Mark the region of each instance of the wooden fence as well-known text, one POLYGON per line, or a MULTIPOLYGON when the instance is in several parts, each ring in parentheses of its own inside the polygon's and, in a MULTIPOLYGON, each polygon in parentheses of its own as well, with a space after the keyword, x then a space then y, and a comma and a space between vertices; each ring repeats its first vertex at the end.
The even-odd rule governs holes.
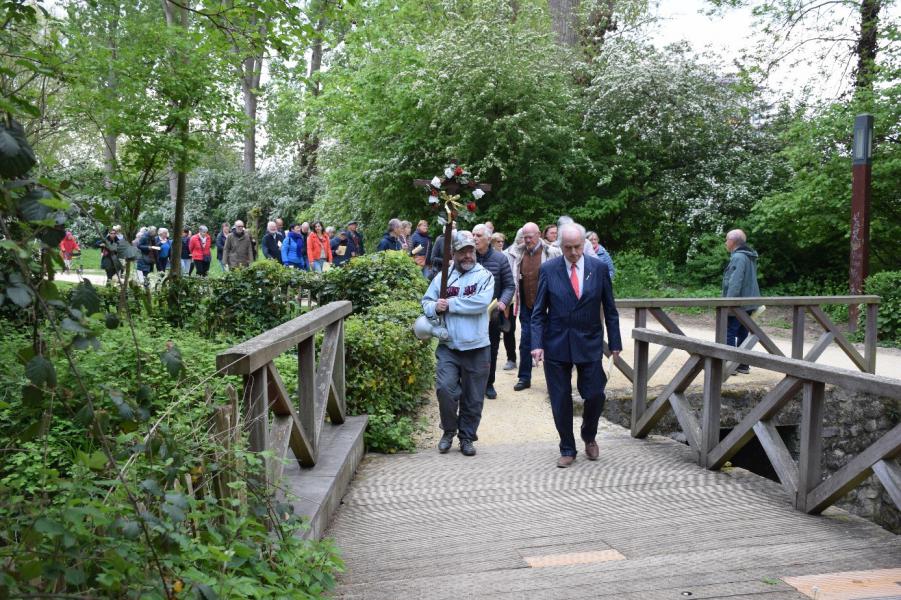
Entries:
POLYGON ((849 297, 820 297, 733 299, 624 300, 619 306, 630 305, 636 309, 634 368, 626 364, 628 371, 621 369, 633 381, 632 432, 633 437, 645 437, 671 407, 700 465, 710 469, 719 469, 756 434, 787 493, 793 496, 796 509, 818 514, 875 472, 897 505, 901 508, 901 471, 895 459, 901 452, 901 424, 892 429, 823 482, 820 462, 823 439, 824 388, 826 383, 854 391, 901 400, 901 381, 874 375, 876 343, 875 326, 879 298, 874 296, 849 297), (721 442, 720 437, 720 413, 722 384, 736 364, 744 364, 781 373, 784 377, 721 442), (737 307, 757 303, 791 306, 794 317, 792 357, 786 357, 765 333, 737 307), (710 342, 687 337, 662 310, 662 306, 714 306, 717 311, 717 341, 710 342), (862 357, 821 309, 819 305, 832 303, 861 303, 867 306, 865 351, 862 357), (800 390, 802 394, 801 449, 799 461, 795 462, 778 433, 773 418, 800 390), (654 401, 647 403, 648 379, 672 351, 677 349, 688 352, 690 356, 654 401), (725 345, 725 321, 730 312, 736 315, 771 354, 749 351, 755 343, 746 343, 741 349, 725 345), (831 341, 836 341, 863 373, 814 364, 831 341), (826 332, 807 354, 803 353, 803 320, 805 312, 812 314, 826 332), (704 371, 703 404, 700 423, 693 413, 685 396, 685 390, 704 371), (668 332, 646 329, 647 312, 652 314, 668 332), (649 344, 659 344, 663 348, 653 359, 649 358, 649 344))
POLYGON ((242 375, 244 382, 242 395, 245 427, 249 432, 249 450, 257 452, 271 450, 275 458, 267 462, 266 479, 269 484, 280 482, 285 461, 290 450, 303 467, 313 467, 317 462, 320 445, 320 436, 326 415, 332 424, 344 423, 346 408, 344 348, 344 318, 353 311, 350 301, 337 301, 316 309, 229 349, 217 355, 217 368, 222 375, 242 375), (292 348, 297 348, 298 374, 296 401, 285 385, 274 363, 276 358, 292 348), (324 332, 317 364, 314 338, 320 331, 324 332), (272 424, 269 418, 270 409, 273 414, 272 424))

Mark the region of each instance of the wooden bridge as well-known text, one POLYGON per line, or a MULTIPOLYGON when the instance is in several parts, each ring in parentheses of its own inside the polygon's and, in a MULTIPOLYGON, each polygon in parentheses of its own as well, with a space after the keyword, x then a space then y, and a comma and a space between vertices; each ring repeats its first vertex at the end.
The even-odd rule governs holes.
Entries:
POLYGON ((320 308, 221 355, 218 365, 245 376, 246 413, 252 448, 291 458, 283 472, 274 459, 269 472, 278 493, 296 496, 295 506, 313 516, 313 534, 318 536, 344 496, 326 534, 334 537, 348 564, 337 595, 349 598, 693 598, 816 599, 901 598, 901 547, 896 536, 871 523, 830 506, 874 472, 897 505, 901 507, 901 475, 896 458, 901 450, 901 425, 897 425, 825 479, 821 466, 825 385, 901 400, 901 381, 876 375, 876 297, 764 298, 759 302, 792 306, 794 333, 790 358, 752 321, 747 323, 753 335, 742 349, 724 345, 726 316, 738 306, 757 303, 749 299, 622 300, 619 307, 636 309, 633 362, 616 363, 633 384, 632 431, 609 425, 600 434, 601 459, 596 462, 579 461, 567 471, 552 468, 557 444, 548 442, 480 447, 477 458, 433 452, 367 458, 346 495, 344 491, 362 452, 360 433, 365 422, 344 417, 342 318, 351 311, 346 302, 320 308), (738 361, 782 375, 778 383, 724 439, 720 439, 721 386, 738 361), (867 304, 864 352, 860 354, 819 308, 826 303, 867 304), (685 337, 663 309, 684 305, 710 307, 717 312, 715 341, 685 337), (776 483, 741 470, 722 468, 734 453, 756 435, 781 481, 776 483), (800 392, 802 407, 800 456, 796 462, 775 430, 773 417, 800 392), (653 401, 648 402, 648 379, 674 349, 687 351, 688 359, 653 401), (297 345, 300 371, 296 402, 271 363, 276 355, 297 345), (666 411, 674 412, 689 445, 647 434, 666 411), (833 341, 846 352, 858 371, 825 367, 814 362, 833 341), (804 355, 803 315, 810 314, 824 327, 823 337, 804 355), (703 372, 703 407, 695 413, 686 401, 686 390, 703 372), (313 337, 318 329, 326 329, 316 369, 313 337), (659 320, 666 332, 646 328, 648 314, 659 320), (650 345, 661 346, 656 358, 650 358, 650 345), (327 450, 322 441, 344 439, 327 450), (759 342, 769 353, 750 350, 759 342))

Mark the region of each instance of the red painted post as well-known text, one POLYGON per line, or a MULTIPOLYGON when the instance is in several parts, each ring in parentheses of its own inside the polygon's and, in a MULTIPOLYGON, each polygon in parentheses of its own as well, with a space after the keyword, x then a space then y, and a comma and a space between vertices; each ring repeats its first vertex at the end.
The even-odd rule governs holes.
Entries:
MULTIPOLYGON (((855 295, 862 294, 869 267, 869 247, 871 178, 873 115, 863 114, 855 117, 853 144, 851 217, 850 230, 850 294, 855 295)), ((856 331, 860 305, 852 304, 849 308, 849 331, 856 331)))

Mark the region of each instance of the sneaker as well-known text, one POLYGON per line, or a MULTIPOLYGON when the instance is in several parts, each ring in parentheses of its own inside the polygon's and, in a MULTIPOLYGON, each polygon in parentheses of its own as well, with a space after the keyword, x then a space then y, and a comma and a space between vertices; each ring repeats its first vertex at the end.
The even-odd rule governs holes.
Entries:
POLYGON ((739 365, 735 370, 736 375, 737 374, 748 374, 750 373, 750 369, 748 365, 739 365))
POLYGON ((448 452, 452 446, 454 437, 455 437, 456 433, 455 431, 445 431, 440 440, 438 446, 439 453, 443 454, 448 452))
POLYGON ((530 381, 521 379, 513 386, 514 391, 520 391, 525 389, 530 388, 530 381))
POLYGON ((516 362, 511 360, 507 360, 503 368, 503 370, 512 370, 516 368, 516 362))
POLYGON ((476 450, 471 440, 460 439, 460 449, 461 453, 465 456, 472 456, 476 455, 476 450))
POLYGON ((497 393, 493 385, 488 385, 486 390, 485 395, 488 399, 496 399, 497 397, 497 393))

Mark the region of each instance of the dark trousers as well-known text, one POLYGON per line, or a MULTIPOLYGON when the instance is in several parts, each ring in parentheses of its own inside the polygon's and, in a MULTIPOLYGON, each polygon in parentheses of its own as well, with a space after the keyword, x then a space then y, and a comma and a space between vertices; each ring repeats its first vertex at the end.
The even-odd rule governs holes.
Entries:
POLYGON ((499 328, 495 323, 489 322, 489 329, 490 351, 490 368, 486 386, 493 386, 495 381, 495 374, 500 343, 502 333, 499 328))
MULTIPOLYGON (((738 347, 745 341, 749 334, 748 330, 741 324, 737 318, 733 316, 729 316, 727 319, 727 330, 726 341, 727 345, 738 347)), ((754 309, 744 311, 750 316, 754 309)))
POLYGON ((531 325, 532 309, 528 308, 521 304, 519 308, 520 332, 520 358, 518 374, 518 379, 530 382, 532 369, 531 349, 531 325))
POLYGON ((545 359, 544 368, 555 424, 560 440, 559 448, 562 456, 576 456, 577 452, 573 429, 573 408, 571 379, 573 366, 577 369, 577 386, 580 394, 584 401, 583 414, 580 436, 583 441, 592 441, 596 437, 599 419, 602 413, 605 400, 604 388, 606 384, 606 377, 600 360, 588 363, 569 363, 545 359))
POLYGON ((503 333, 503 341, 506 353, 507 360, 516 363, 517 359, 515 332, 515 323, 511 321, 509 330, 503 333))
POLYGON ((198 260, 193 260, 193 266, 196 271, 198 276, 206 277, 209 269, 210 263, 206 261, 198 260))
POLYGON ((436 351, 437 364, 436 373, 436 391, 438 399, 442 429, 447 432, 458 432, 458 437, 462 440, 476 441, 484 400, 484 393, 488 375, 490 346, 467 351, 453 350, 440 343, 436 351))

